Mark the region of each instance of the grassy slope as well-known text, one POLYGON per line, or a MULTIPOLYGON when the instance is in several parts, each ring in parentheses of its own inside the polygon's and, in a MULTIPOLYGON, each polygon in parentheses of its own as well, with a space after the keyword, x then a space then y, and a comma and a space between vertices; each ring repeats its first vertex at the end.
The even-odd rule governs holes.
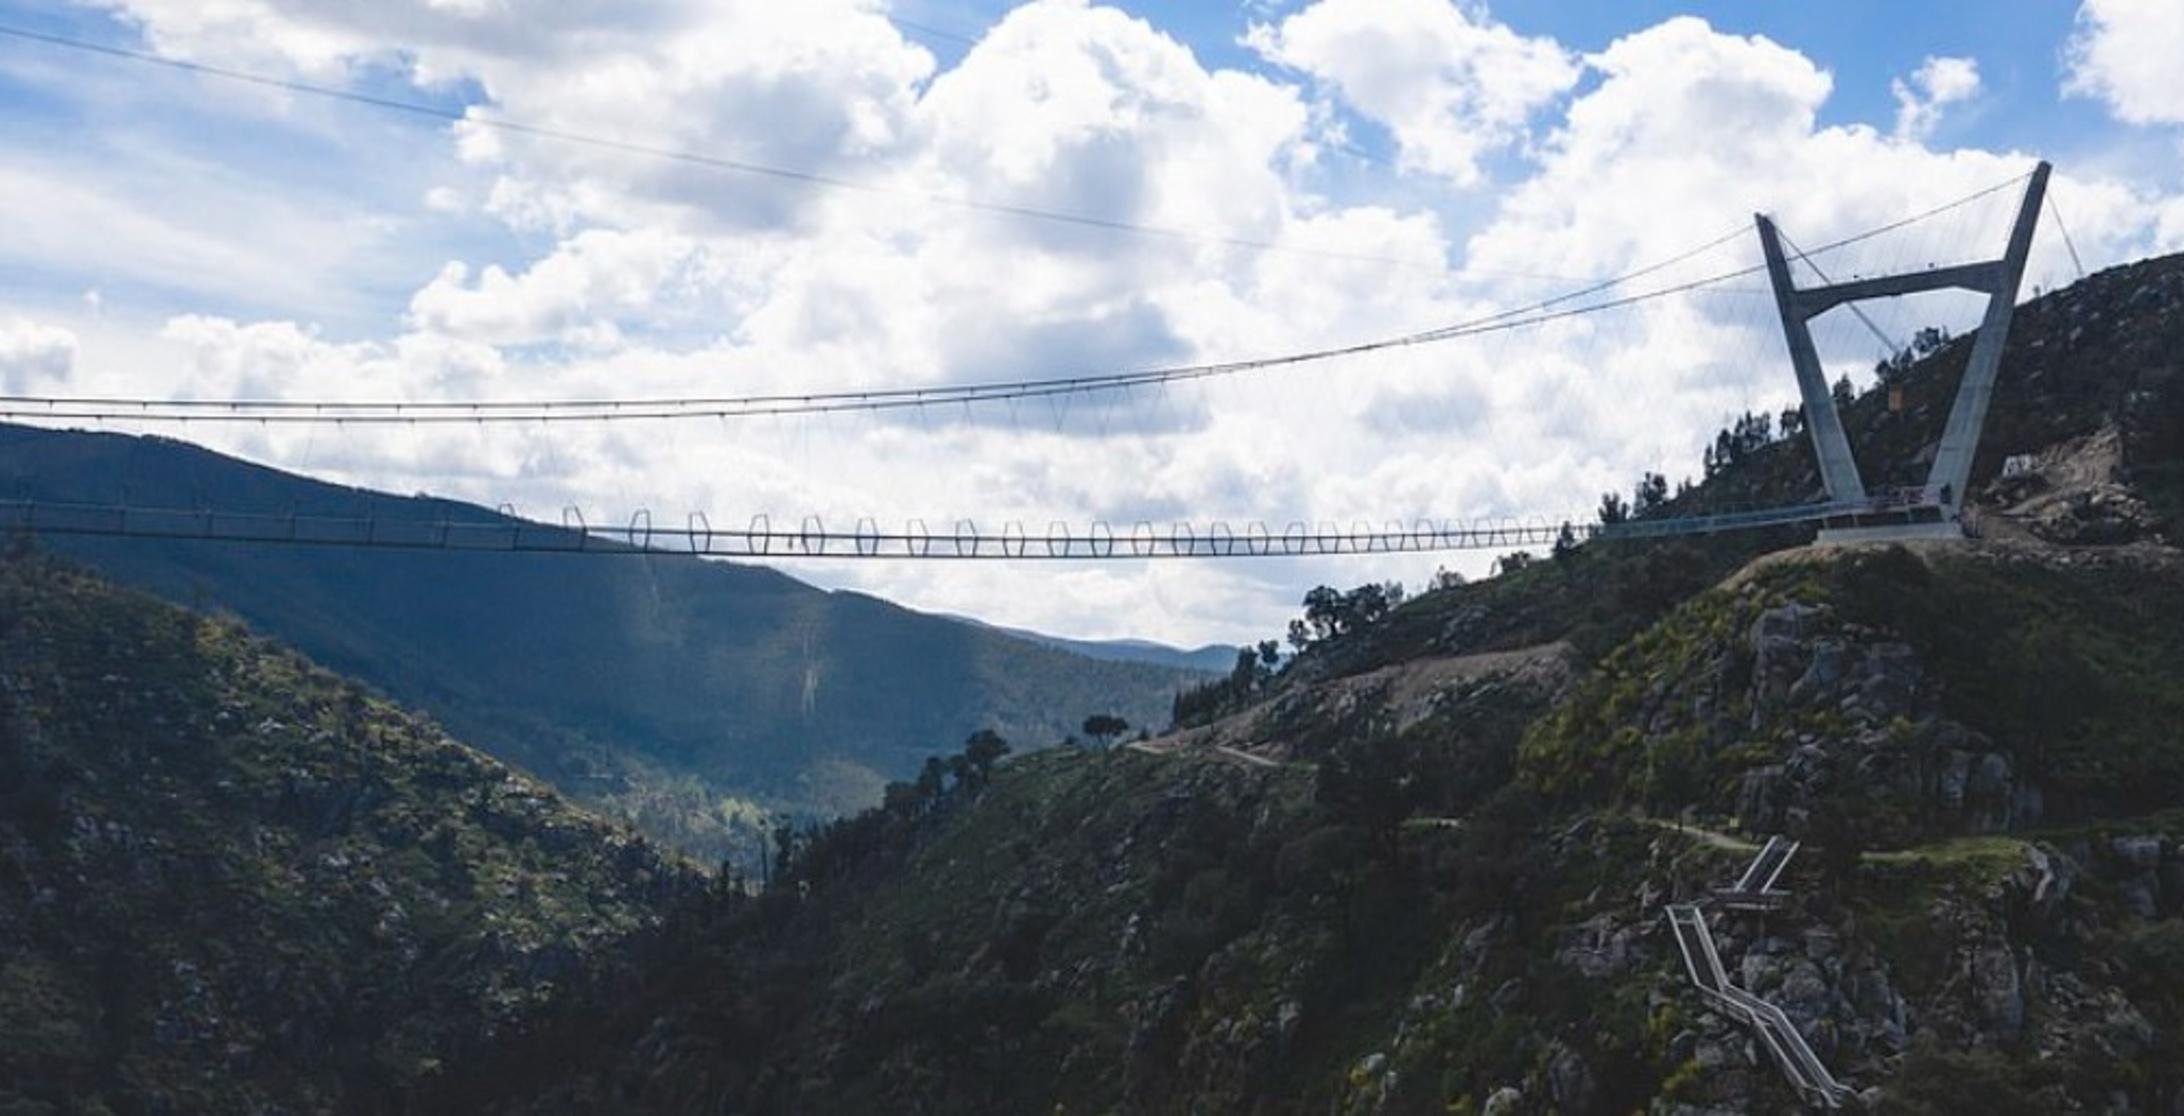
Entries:
MULTIPOLYGON (((856 593, 826 593, 766 568, 678 558, 575 559, 565 555, 367 551, 52 537, 43 544, 178 602, 226 608, 328 665, 437 716, 465 739, 708 860, 753 852, 759 831, 729 822, 764 808, 827 814, 870 805, 884 780, 908 774, 924 756, 989 726, 1027 747, 1058 741, 1096 711, 1147 724, 1165 714, 1171 689, 1194 675, 1150 664, 1096 661, 977 625, 917 613, 856 593)), ((173 442, 0 427, 0 487, 53 499, 132 500, 144 506, 222 507, 374 517, 387 521, 490 519, 491 512, 443 501, 398 498, 312 482, 173 442)))
POLYGON ((697 875, 396 707, 231 624, 205 619, 41 560, 0 560, 0 1111, 301 1110, 389 1106, 442 1063, 538 1006, 609 944, 653 922, 675 897, 703 885, 697 875))
POLYGON ((1662 692, 1716 695, 1732 721, 1750 718, 1750 702, 1706 676, 1712 671, 1740 684, 1752 670, 1746 635, 1762 612, 1793 602, 1830 609, 1829 630, 1862 630, 1871 639, 1902 640, 1919 653, 1942 715, 1989 737, 2020 773, 2042 785, 2050 817, 2128 816, 2160 809, 2184 797, 2184 678, 2184 584, 2175 565, 2090 561, 2065 569, 2027 558, 1938 555, 1924 562, 1901 550, 1774 565, 1738 587, 1704 594, 1618 649, 1529 736, 1523 757, 1528 773, 1544 787, 1578 800, 1674 812, 1690 806, 1725 814, 1738 777, 1753 767, 1782 761, 1802 734, 1838 735, 1847 730, 1838 713, 1827 707, 1801 709, 1754 726, 1763 730, 1712 756, 1697 756, 1705 730, 1696 703, 1660 702, 1662 692), (1667 787, 1671 768, 1696 763, 1703 768, 1667 787))

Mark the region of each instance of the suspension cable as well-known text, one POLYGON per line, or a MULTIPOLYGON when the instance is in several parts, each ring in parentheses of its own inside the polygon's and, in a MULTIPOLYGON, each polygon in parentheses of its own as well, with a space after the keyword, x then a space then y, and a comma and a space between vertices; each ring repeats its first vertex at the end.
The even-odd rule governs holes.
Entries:
MULTIPOLYGON (((1560 295, 1442 327, 1347 345, 1255 358, 1114 373, 911 388, 893 388, 736 396, 610 399, 406 401, 241 399, 235 400, 173 400, 148 397, 0 395, 0 419, 288 424, 388 425, 581 422, 800 415, 1054 397, 1215 378, 1521 329, 1690 293, 1763 272, 1764 265, 1756 264, 1622 297, 1572 306, 1568 305, 1700 256, 1749 232, 1741 228, 1653 264, 1560 295)), ((1886 234, 1969 203, 2025 180, 2023 175, 1895 221, 1798 252, 1806 260, 1886 234)))

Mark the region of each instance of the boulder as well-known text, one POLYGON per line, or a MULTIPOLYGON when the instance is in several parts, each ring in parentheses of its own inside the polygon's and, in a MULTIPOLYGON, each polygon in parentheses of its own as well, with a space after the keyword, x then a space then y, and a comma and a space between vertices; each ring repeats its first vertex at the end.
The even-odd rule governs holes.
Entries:
POLYGON ((1977 950, 1971 955, 1968 966, 1975 999, 1981 1013, 1991 1028, 2006 1042, 2015 1041, 2021 1032, 2024 1022, 2024 1000, 2022 980, 2014 955, 2006 944, 1992 943, 1977 950))
POLYGON ((1923 667, 1916 653, 1909 645, 1901 643, 1883 643, 1870 648, 1867 653, 1859 695, 1861 706, 1878 720, 1907 712, 1923 677, 1923 667))
POLYGON ((2159 915, 2161 884, 2159 870, 2162 862, 2163 844, 2160 835, 2136 835, 2113 838, 2110 844, 2112 852, 2123 868, 2118 885, 2126 904, 2138 917, 2151 920, 2159 915))
POLYGON ((1841 641, 1825 639, 1814 643, 1809 664, 1789 690, 1788 699, 1794 705, 1809 705, 1829 698, 1842 683, 1847 667, 1847 650, 1841 641))
POLYGON ((1594 1077, 1582 1056, 1562 1041, 1557 1040, 1548 1047, 1546 1074, 1549 1093, 1558 1111, 1565 1112, 1584 1112, 1593 1111, 1596 1091, 1594 1077))
POLYGON ((2050 927, 2070 894, 2078 874, 2077 865, 2068 856, 2045 844, 2029 844, 2024 848, 2025 864, 2012 875, 2011 882, 2021 897, 2026 909, 2036 923, 2050 927))

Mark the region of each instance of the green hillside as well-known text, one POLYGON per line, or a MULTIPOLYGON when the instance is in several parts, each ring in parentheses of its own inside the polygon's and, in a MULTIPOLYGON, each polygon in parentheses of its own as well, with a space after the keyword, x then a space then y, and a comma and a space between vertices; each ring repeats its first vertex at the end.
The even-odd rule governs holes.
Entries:
MULTIPOLYGON (((769 569, 681 557, 573 558, 567 555, 343 550, 50 536, 39 544, 180 603, 231 610, 260 630, 439 719, 464 739, 707 861, 756 856, 768 811, 827 816, 874 803, 885 780, 907 776, 933 748, 987 727, 1023 744, 1059 742, 1092 713, 1111 712, 1142 725, 1164 718, 1172 691, 1198 675, 1147 663, 1098 661, 979 625, 926 615, 852 592, 823 592, 769 569)), ((483 508, 330 486, 165 440, 0 427, 0 490, 47 499, 287 511, 414 521, 493 519, 483 508)))
POLYGON ((11 1113, 351 1111, 400 1108, 422 1080, 534 1011, 706 883, 699 873, 629 834, 570 807, 551 791, 447 737, 439 728, 234 625, 191 614, 44 559, 0 559, 0 1110, 11 1113))
MULTIPOLYGON (((2161 494, 2184 455, 2184 261, 2173 258, 2109 272, 2026 308, 1995 401, 1996 444, 1977 471, 1984 541, 1921 547, 1804 548, 1798 531, 1684 542, 1591 544, 1475 584, 1440 588, 1309 648, 1281 674, 1224 680, 1180 730, 1134 750, 1041 753, 983 772, 967 762, 891 790, 883 807, 806 835, 763 896, 719 898, 613 997, 549 1016, 448 1080, 445 1104, 513 1112, 802 1112, 1705 1113, 1803 1110, 1754 1035, 1692 989, 1663 910, 1732 882, 1770 834, 1802 840, 1777 911, 1717 916, 1713 929, 1733 981, 1775 1004, 1850 1091, 1851 1110, 1893 1112, 2170 1111, 2184 1096, 2184 1006, 2173 973, 2184 952, 2184 565, 2161 494), (2003 453, 2030 463, 2001 478, 2003 453)), ((1803 445, 1748 427, 1706 478, 1643 514, 1803 498, 1814 481, 1803 445)), ((1852 430, 1876 470, 1914 469, 1933 437, 1914 428, 1960 369, 1961 340, 1899 371, 1915 404, 1896 411, 1875 391, 1852 403, 1852 430)))
POLYGON ((713 908, 689 952, 661 962, 624 1002, 569 1020, 482 1064, 461 1101, 523 1111, 702 1111, 713 1097, 737 1111, 1399 1112, 1498 1111, 1795 1111, 1782 1078, 1688 988, 1660 908, 1734 879, 1766 833, 1802 835, 1785 910, 1717 928, 1733 971, 1805 1024, 1821 1056, 1883 1111, 2045 1110, 2098 1110, 2120 1094, 2145 1111, 2180 1095, 2184 1023, 2166 959, 2184 943, 2184 815, 2146 810, 2184 800, 2184 752, 2173 672, 2184 611, 2174 569, 2063 568, 2006 561, 1974 569, 1883 551, 1845 563, 1791 564, 1679 607, 1565 690, 1554 671, 1501 670, 1410 699, 1327 686, 1290 695, 1289 730, 1266 749, 1318 739, 1311 757, 1264 766, 1203 749, 1038 754, 936 796, 906 790, 885 809, 830 828, 800 852, 786 887, 713 908), (2089 627, 2036 646, 2046 671, 2106 680, 2083 699, 2111 712, 2031 725, 1990 687, 2020 684, 2025 643, 1973 643, 1915 613, 1883 629, 1853 619, 1875 594, 1917 592, 1962 573, 1937 604, 2007 618, 2084 595, 2143 589, 2137 623, 2089 627), (1867 651, 1822 694, 1786 692, 1848 630, 1867 651), (1665 710, 1707 706, 1690 679, 1721 687, 1711 708, 1740 726, 1714 748, 1665 710), (1814 610, 1803 632, 1745 622, 1785 609, 1814 610), (512 1101, 491 1082, 541 1081, 512 1101))
MULTIPOLYGON (((643 763, 699 765, 730 715, 672 721, 674 690, 736 695, 808 729, 888 712, 916 721, 876 808, 776 836, 760 888, 701 886, 507 771, 253 638, 32 560, 13 566, 7 635, 10 810, 0 1023, 20 1104, 488 1112, 1707 1113, 1800 1111, 1804 1105, 1751 1031, 1694 990, 1664 910, 1732 882, 1770 835, 1802 841, 1777 907, 1710 920, 1729 981, 1774 1005, 1865 1112, 2165 1112, 2184 1102, 2184 687, 2184 577, 2172 491, 2184 444, 2184 258, 2116 269, 2027 305, 2007 355, 1973 495, 1982 538, 1913 548, 1809 546, 1805 531, 1577 546, 1326 629, 1282 669, 1242 668, 1184 701, 1190 720, 1146 743, 1015 756, 982 733, 951 758, 911 759, 954 733, 934 710, 971 691, 1067 725, 1080 692, 1023 674, 1016 643, 747 570, 618 558, 611 592, 562 595, 578 563, 283 567, 280 552, 177 552, 252 587, 397 677, 542 737, 510 746, 542 768, 620 734, 654 742, 643 763), (373 633, 386 614, 428 626, 415 649, 373 633), (494 592, 564 604, 513 616, 494 592), (614 658, 564 631, 613 632, 614 658), (735 595, 701 591, 717 577, 753 578, 735 595)), ((1748 416, 1720 439, 1692 485, 1644 481, 1628 514, 1659 516, 1810 497, 1815 480, 1804 444, 1748 416)), ((1850 430, 1875 474, 1917 472, 1961 362, 1961 338, 1889 369, 1905 405, 1877 389, 1850 401, 1850 430)), ((735 755, 850 763, 739 727, 735 755)))

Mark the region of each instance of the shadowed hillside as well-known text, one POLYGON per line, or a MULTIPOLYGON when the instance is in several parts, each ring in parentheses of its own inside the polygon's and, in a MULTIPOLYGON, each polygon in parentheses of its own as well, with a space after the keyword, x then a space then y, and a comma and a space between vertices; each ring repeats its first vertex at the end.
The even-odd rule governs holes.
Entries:
MULTIPOLYGON (((1172 691, 1196 675, 1146 663, 1098 661, 974 624, 921 614, 852 592, 823 592, 769 569, 673 556, 592 558, 537 554, 371 551, 146 540, 49 537, 39 544, 184 604, 231 609, 259 629, 440 719, 465 739, 708 860, 755 855, 769 810, 826 815, 871 804, 885 780, 908 775, 926 754, 979 728, 993 728, 1023 746, 1061 741, 1091 713, 1115 713, 1138 725, 1164 718, 1172 691)), ((489 520, 494 514, 473 506, 330 486, 165 440, 0 427, 0 493, 54 500, 372 516, 384 521, 489 520)))
POLYGON ((0 558, 0 1112, 350 1111, 399 1107, 416 1083, 538 1008, 600 957, 706 886, 703 875, 401 710, 232 624, 206 619, 41 559, 0 558))

